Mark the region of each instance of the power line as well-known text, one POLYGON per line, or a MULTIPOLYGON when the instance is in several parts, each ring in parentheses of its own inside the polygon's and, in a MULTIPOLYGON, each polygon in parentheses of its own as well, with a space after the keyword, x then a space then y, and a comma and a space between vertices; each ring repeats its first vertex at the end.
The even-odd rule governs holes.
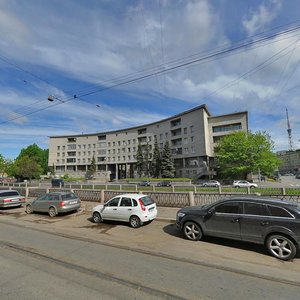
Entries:
MULTIPOLYGON (((256 48, 261 47, 264 42, 268 42, 276 37, 285 36, 289 34, 297 32, 300 28, 300 25, 287 29, 278 33, 273 33, 255 40, 245 41, 224 49, 225 48, 216 48, 216 50, 203 56, 198 56, 194 55, 175 61, 176 63, 171 62, 165 64, 150 68, 150 69, 129 74, 106 82, 111 84, 110 86, 106 86, 99 88, 88 91, 84 93, 80 93, 71 97, 61 98, 61 101, 65 103, 80 97, 80 98, 86 96, 97 93, 117 87, 153 77, 171 72, 175 70, 184 68, 195 64, 204 63, 228 56, 250 47, 251 46, 256 45, 256 48), (195 57, 192 59, 188 58, 195 57)), ((47 109, 54 105, 58 105, 63 103, 57 103, 50 105, 44 107, 42 106, 37 109, 33 111, 29 111, 24 114, 17 117, 11 118, 10 120, 0 123, 3 124, 16 119, 33 114, 40 111, 47 109)), ((205 51, 201 53, 208 53, 205 51)), ((274 41, 278 42, 279 40, 274 41)))

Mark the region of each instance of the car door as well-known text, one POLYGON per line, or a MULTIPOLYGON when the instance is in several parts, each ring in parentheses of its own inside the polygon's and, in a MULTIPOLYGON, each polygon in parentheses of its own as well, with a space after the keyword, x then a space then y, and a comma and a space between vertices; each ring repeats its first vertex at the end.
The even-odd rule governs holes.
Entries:
POLYGON ((116 197, 110 200, 105 204, 103 209, 101 213, 103 219, 112 220, 119 220, 118 211, 118 207, 120 199, 120 197, 116 197))
POLYGON ((33 209, 34 211, 43 212, 47 212, 49 207, 49 202, 50 198, 51 198, 49 194, 46 194, 36 199, 33 203, 33 209))
POLYGON ((270 217, 269 213, 265 204, 258 203, 246 201, 243 204, 243 215, 240 222, 241 230, 241 236, 242 240, 254 242, 258 242, 259 243, 263 241, 266 231, 270 223, 270 217))
POLYGON ((216 205, 213 209, 213 213, 204 220, 206 234, 209 235, 220 237, 236 239, 241 239, 240 230, 241 209, 242 209, 240 202, 236 201, 231 201, 216 205))
POLYGON ((121 221, 125 221, 125 222, 129 221, 130 215, 131 217, 133 207, 131 198, 127 197, 122 197, 122 198, 119 204, 118 208, 118 212, 119 220, 121 221))

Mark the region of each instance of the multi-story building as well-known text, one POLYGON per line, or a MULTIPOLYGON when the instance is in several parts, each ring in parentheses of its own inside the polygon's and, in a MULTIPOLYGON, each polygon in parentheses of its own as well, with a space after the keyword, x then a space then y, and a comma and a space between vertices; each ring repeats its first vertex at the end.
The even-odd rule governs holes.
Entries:
POLYGON ((281 161, 281 163, 279 167, 279 173, 284 174, 289 172, 298 173, 300 170, 300 149, 298 149, 294 151, 279 151, 277 152, 277 156, 281 161))
POLYGON ((83 176, 87 171, 94 157, 96 161, 97 169, 96 177, 103 176, 107 178, 109 173, 109 179, 131 178, 136 177, 136 156, 138 145, 150 147, 150 160, 152 159, 151 152, 153 152, 155 140, 162 151, 167 140, 170 146, 176 169, 176 176, 193 178, 202 176, 212 174, 212 170, 214 154, 214 148, 218 142, 223 136, 238 130, 248 131, 248 112, 239 112, 217 116, 211 116, 206 105, 202 105, 195 108, 165 119, 152 123, 119 130, 89 134, 81 134, 69 136, 51 136, 49 148, 49 166, 54 168, 55 173, 58 175, 68 174, 72 176, 83 176))

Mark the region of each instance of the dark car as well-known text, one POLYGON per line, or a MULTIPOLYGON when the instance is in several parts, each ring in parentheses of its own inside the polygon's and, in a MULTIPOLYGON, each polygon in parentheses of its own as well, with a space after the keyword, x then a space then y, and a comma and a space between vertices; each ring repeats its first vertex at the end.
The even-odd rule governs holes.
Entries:
POLYGON ((35 212, 48 212, 50 217, 55 217, 57 214, 79 210, 81 206, 81 202, 77 195, 71 192, 50 192, 52 193, 47 193, 41 196, 34 200, 29 201, 26 206, 26 212, 29 214, 35 212))
POLYGON ((289 260, 294 258, 299 248, 300 240, 300 210, 299 203, 290 201, 271 198, 253 197, 238 197, 225 199, 209 205, 189 207, 178 210, 176 218, 176 225, 183 233, 187 239, 196 241, 201 239, 205 235, 257 243, 265 245, 271 255, 283 260, 289 260))
POLYGON ((141 183, 140 181, 138 185, 141 186, 150 186, 150 182, 148 181, 141 181, 141 183))
POLYGON ((160 182, 156 185, 159 187, 169 187, 173 184, 170 183, 172 182, 170 181, 165 180, 160 182))
POLYGON ((55 179, 52 179, 51 182, 52 187, 64 187, 64 180, 62 179, 58 179, 59 178, 55 179))

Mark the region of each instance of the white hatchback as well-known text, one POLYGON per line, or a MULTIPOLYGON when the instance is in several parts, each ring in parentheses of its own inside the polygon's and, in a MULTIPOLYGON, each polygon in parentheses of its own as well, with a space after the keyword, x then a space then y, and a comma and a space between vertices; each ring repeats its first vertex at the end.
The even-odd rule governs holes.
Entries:
POLYGON ((140 194, 122 194, 124 195, 119 195, 109 200, 104 204, 98 205, 92 209, 92 218, 93 222, 98 223, 104 220, 109 220, 118 221, 129 222, 131 227, 136 228, 140 227, 145 222, 149 222, 156 218, 157 214, 157 210, 156 205, 152 198, 146 195, 140 194))

